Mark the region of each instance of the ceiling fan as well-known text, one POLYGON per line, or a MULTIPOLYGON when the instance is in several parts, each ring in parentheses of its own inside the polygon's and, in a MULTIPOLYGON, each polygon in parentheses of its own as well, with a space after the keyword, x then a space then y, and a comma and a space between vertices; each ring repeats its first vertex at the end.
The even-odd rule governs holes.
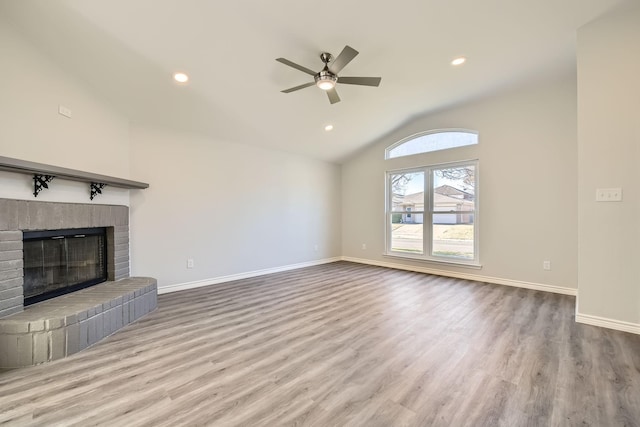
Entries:
POLYGON ((321 53, 320 58, 325 65, 321 71, 317 72, 292 62, 284 58, 276 58, 277 61, 306 73, 310 75, 314 76, 314 81, 280 91, 284 93, 288 93, 315 85, 321 89, 326 91, 331 104, 340 102, 340 98, 337 93, 335 87, 337 83, 378 87, 381 81, 381 77, 339 77, 338 74, 343 68, 357 56, 359 52, 347 45, 338 56, 334 59, 330 53, 321 53))

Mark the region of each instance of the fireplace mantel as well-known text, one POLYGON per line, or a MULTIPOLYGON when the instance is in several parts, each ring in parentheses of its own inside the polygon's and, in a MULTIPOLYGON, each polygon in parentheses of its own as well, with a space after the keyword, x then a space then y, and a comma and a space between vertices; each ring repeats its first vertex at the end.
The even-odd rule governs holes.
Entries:
MULTIPOLYGON (((145 189, 149 187, 148 183, 141 182, 98 174, 72 169, 17 159, 0 156, 0 170, 37 176, 42 176, 53 177, 88 183, 92 186, 99 184, 128 189, 145 189)), ((38 189, 33 194, 37 196, 38 189)))

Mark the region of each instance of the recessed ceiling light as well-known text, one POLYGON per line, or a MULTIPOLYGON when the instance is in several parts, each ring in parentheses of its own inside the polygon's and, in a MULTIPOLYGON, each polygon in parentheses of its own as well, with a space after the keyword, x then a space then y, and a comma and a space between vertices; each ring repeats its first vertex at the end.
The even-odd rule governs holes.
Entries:
POLYGON ((188 75, 184 73, 180 72, 178 72, 173 75, 174 80, 180 83, 186 83, 189 79, 188 75))
POLYGON ((455 66, 461 65, 461 64, 465 63, 466 59, 465 57, 458 57, 451 61, 451 64, 455 66))
POLYGON ((326 130, 324 131, 328 131, 326 132, 333 130, 334 126, 333 128, 333 125, 329 124, 330 125, 326 125, 324 129, 326 130))

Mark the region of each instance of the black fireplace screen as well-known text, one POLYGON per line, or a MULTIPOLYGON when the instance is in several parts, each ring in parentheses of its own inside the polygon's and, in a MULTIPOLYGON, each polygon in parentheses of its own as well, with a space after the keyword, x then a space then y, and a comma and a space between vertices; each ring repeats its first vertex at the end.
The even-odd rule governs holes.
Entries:
POLYGON ((107 281, 106 238, 106 228, 91 228, 89 229, 79 229, 32 231, 23 233, 24 272, 24 304, 28 305, 99 283, 107 281))

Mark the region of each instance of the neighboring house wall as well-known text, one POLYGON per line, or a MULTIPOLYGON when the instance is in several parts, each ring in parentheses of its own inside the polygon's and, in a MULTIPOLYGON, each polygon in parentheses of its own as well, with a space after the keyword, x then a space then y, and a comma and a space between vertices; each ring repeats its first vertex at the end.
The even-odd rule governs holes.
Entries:
POLYGON ((640 255, 640 156, 640 4, 636 2, 628 3, 578 30, 578 125, 579 169, 579 273, 578 320, 595 321, 614 321, 640 332, 640 275, 636 266, 640 255), (595 201, 596 188, 622 188, 623 202, 605 203, 595 201))
POLYGON ((424 214, 414 212, 424 212, 424 193, 422 192, 401 196, 394 197, 394 211, 404 212, 401 217, 401 222, 411 224, 422 224, 424 221, 424 214))
POLYGON ((538 82, 492 95, 458 107, 416 118, 375 142, 342 165, 343 192, 342 217, 343 255, 378 262, 388 262, 471 274, 572 288, 577 286, 577 191, 576 83, 575 76, 569 74, 565 79, 538 82), (385 257, 384 184, 385 171, 471 159, 479 159, 479 192, 480 259, 482 270, 470 270, 465 268, 385 257), (480 141, 478 145, 387 160, 383 160, 385 148, 403 138, 421 131, 454 127, 478 130, 480 141), (552 260, 553 270, 545 271, 542 267, 542 260, 552 260), (557 212, 562 212, 566 221, 558 220, 557 212), (533 173, 536 164, 540 166, 540 173, 533 173), (354 212, 367 212, 367 215, 353 215, 354 212), (514 206, 519 209, 514 216, 514 206))
POLYGON ((462 194, 458 193, 448 192, 455 195, 450 196, 439 193, 434 194, 434 212, 450 212, 448 213, 434 213, 433 218, 433 224, 469 224, 473 223, 473 214, 465 213, 451 213, 451 211, 461 212, 464 211, 474 211, 474 202, 464 199, 462 194))
POLYGON ((450 225, 461 224, 473 224, 473 214, 449 213, 443 214, 433 213, 433 224, 446 224, 450 225))
POLYGON ((422 214, 412 213, 408 211, 402 215, 402 221, 403 223, 416 224, 422 224, 424 221, 424 215, 422 214))
MULTIPOLYGON (((465 200, 464 197, 471 198, 472 194, 465 194, 450 187, 444 191, 434 193, 434 212, 448 212, 446 213, 433 213, 433 224, 469 224, 473 223, 473 214, 465 213, 450 213, 450 211, 474 211, 474 203, 469 200, 465 200)), ((394 196, 393 207, 395 212, 407 212, 401 214, 401 223, 423 224, 424 220, 424 214, 415 212, 424 211, 424 192, 401 196, 394 196)))

